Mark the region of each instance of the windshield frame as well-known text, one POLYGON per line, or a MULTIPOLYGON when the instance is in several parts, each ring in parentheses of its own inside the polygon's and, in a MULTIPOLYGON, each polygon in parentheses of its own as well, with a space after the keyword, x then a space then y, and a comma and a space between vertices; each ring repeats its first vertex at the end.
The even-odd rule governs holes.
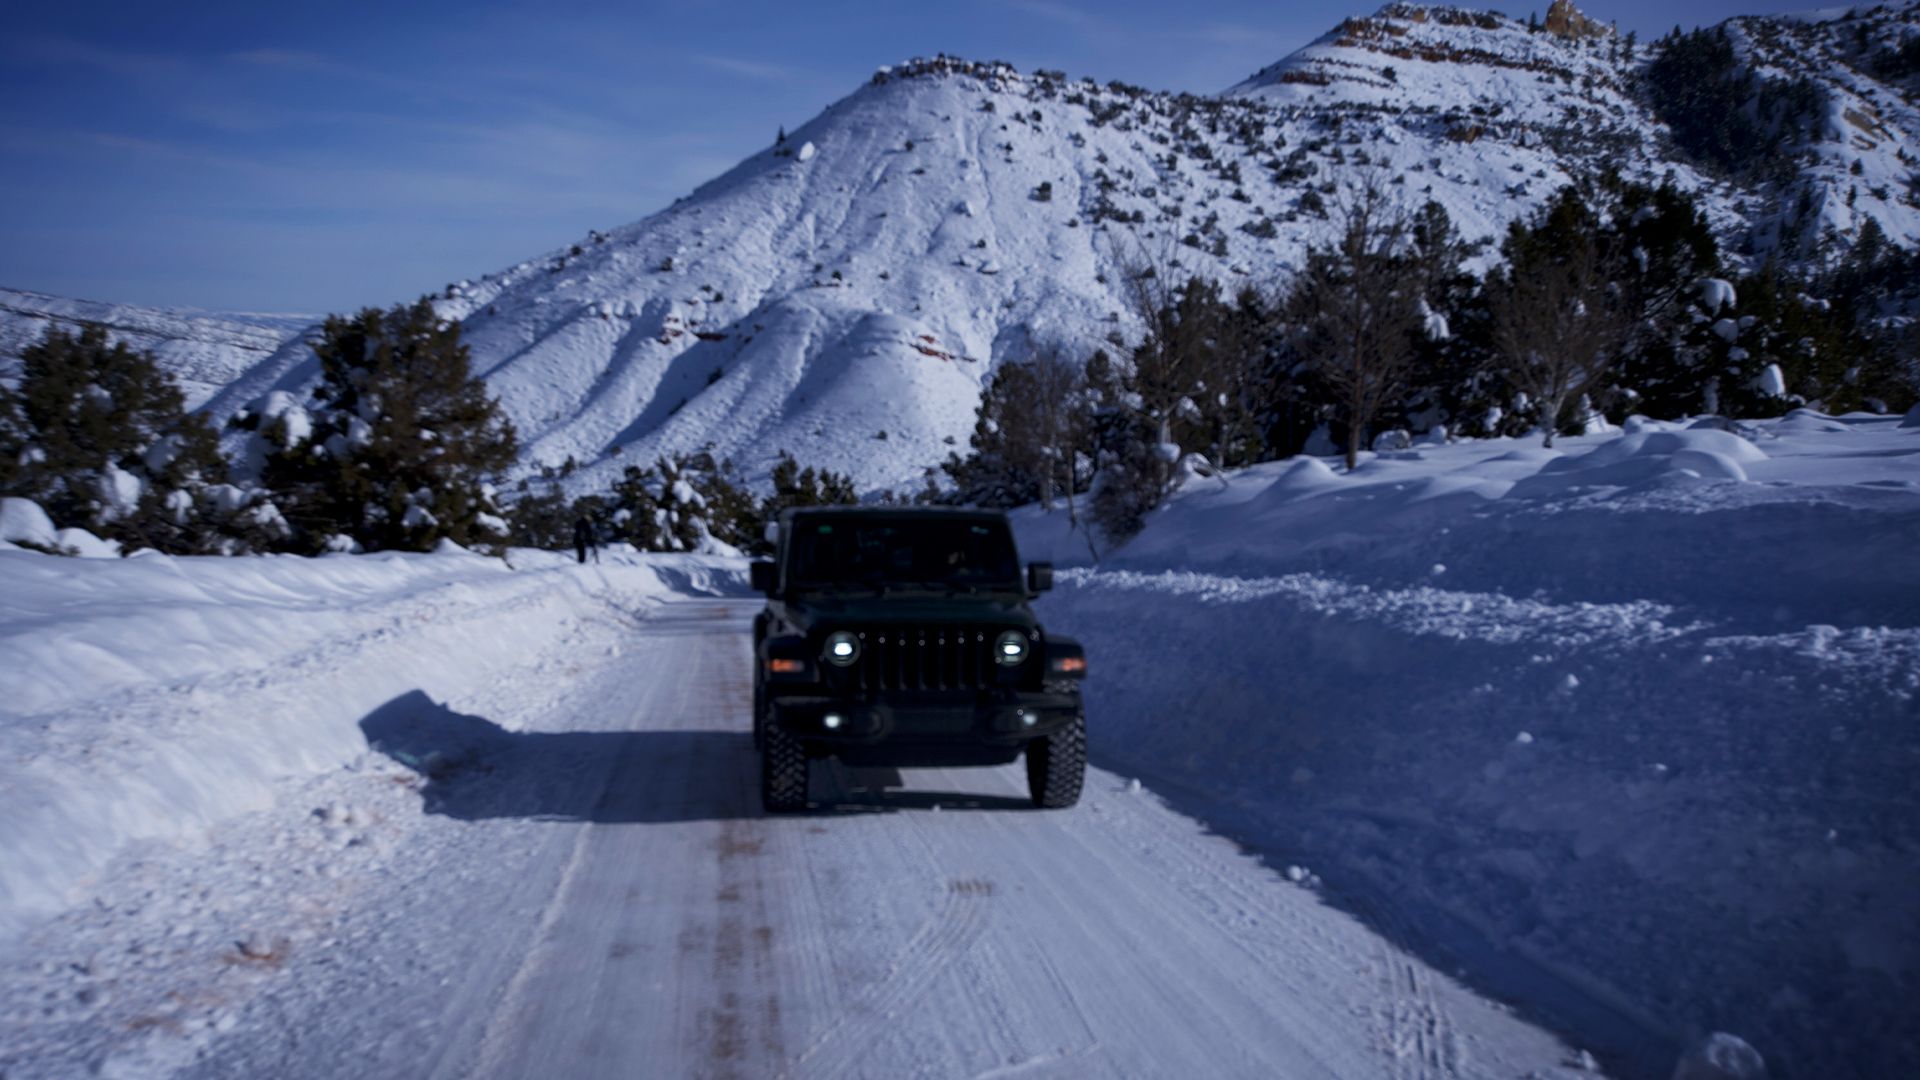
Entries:
POLYGON ((783 562, 785 589, 798 592, 870 591, 883 595, 899 592, 972 593, 1025 593, 1025 584, 1012 531, 1004 519, 980 516, 815 514, 794 516, 789 527, 783 562), (824 536, 836 536, 837 551, 825 555, 818 546, 824 536), (824 564, 834 559, 844 564, 837 567, 824 564))

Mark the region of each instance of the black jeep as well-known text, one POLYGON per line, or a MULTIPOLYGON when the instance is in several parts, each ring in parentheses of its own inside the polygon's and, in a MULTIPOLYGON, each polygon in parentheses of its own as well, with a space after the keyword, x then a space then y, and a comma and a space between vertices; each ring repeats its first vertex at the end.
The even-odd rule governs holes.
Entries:
POLYGON ((1051 586, 1052 566, 1035 562, 1022 573, 1006 518, 995 512, 926 509, 807 508, 785 511, 778 522, 777 560, 752 564, 752 583, 770 599, 754 624, 754 739, 761 758, 763 804, 770 813, 805 809, 811 759, 835 756, 847 764, 904 767, 993 766, 1008 764, 1025 753, 1031 798, 1039 808, 1071 807, 1079 798, 1085 766, 1085 726, 1079 687, 1087 662, 1077 641, 1044 632, 1027 601, 1051 586))

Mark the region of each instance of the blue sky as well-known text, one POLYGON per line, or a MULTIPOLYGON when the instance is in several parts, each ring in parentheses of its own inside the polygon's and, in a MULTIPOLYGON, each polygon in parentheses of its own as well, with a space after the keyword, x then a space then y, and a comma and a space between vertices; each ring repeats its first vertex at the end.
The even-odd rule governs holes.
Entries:
MULTIPOLYGON (((546 4, 530 6, 262 3, 106 4, 77 1, 9 9, 0 64, 0 285, 100 300, 216 309, 321 313, 409 299, 456 279, 484 273, 657 210, 859 86, 879 64, 942 51, 1171 90, 1213 92, 1234 83, 1375 2, 1155 4, 1135 0, 993 0, 981 3, 546 4)), ((1627 0, 1582 7, 1648 39, 1673 26, 1676 5, 1627 0)), ((1707 1, 1686 6, 1689 26, 1741 13, 1796 10, 1802 3, 1707 1)))

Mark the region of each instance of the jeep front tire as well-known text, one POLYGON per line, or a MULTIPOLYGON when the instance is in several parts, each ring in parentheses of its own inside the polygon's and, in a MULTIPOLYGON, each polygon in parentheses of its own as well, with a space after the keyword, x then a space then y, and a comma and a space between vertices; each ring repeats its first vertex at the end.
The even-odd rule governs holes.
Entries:
POLYGON ((769 813, 791 813, 804 810, 807 803, 809 772, 809 762, 801 742, 776 724, 766 721, 761 727, 760 753, 761 763, 761 791, 764 810, 769 813))
POLYGON ((1082 714, 1075 716, 1068 726, 1053 734, 1030 742, 1025 753, 1030 795, 1035 806, 1044 809, 1068 808, 1076 804, 1082 791, 1086 761, 1085 720, 1082 714))

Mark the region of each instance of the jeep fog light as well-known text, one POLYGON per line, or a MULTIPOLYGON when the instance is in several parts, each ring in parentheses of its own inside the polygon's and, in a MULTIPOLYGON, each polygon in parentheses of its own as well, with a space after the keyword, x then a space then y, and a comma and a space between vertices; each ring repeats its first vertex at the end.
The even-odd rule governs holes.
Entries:
POLYGON ((826 641, 826 660, 838 666, 845 667, 853 664, 858 658, 860 650, 859 640, 853 633, 842 630, 830 634, 826 641))
POLYGON ((840 714, 834 713, 828 713, 823 717, 822 722, 823 726, 830 731, 840 729, 844 723, 844 719, 840 714))
POLYGON ((996 662, 1004 666, 1016 666, 1023 662, 1028 655, 1029 647, 1025 637, 1020 631, 1008 630, 997 636, 994 648, 994 657, 996 662))
POLYGON ((1018 711, 1021 724, 1026 727, 1033 727, 1037 722, 1037 717, 1033 714, 1023 709, 1018 711))

